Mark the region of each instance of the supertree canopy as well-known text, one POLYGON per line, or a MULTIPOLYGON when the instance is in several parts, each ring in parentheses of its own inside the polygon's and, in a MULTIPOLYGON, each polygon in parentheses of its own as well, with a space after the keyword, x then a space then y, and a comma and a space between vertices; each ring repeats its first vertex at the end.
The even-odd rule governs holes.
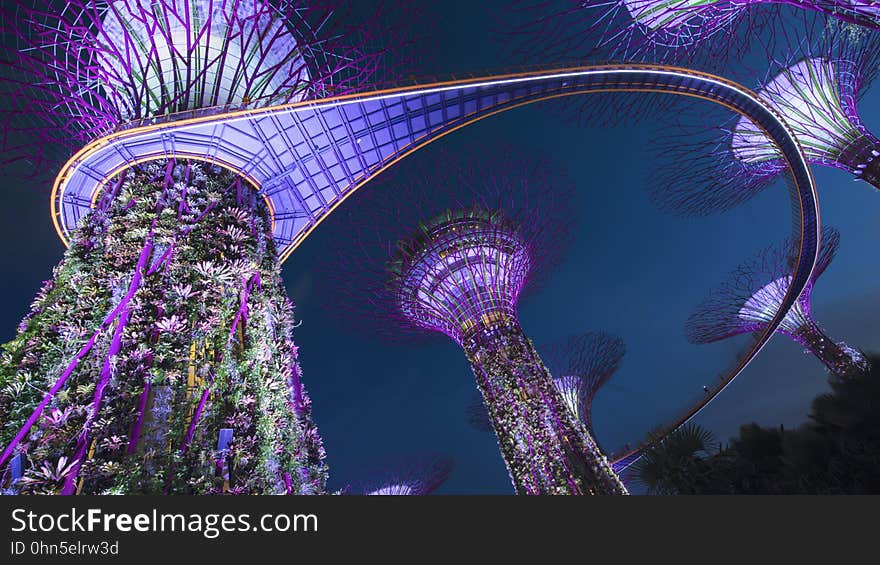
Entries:
MULTIPOLYGON (((292 342, 293 308, 282 286, 271 203, 241 173, 210 164, 210 145, 204 155, 175 156, 173 147, 155 160, 129 159, 126 167, 104 182, 72 237, 71 245, 0 360, 0 469, 17 491, 37 493, 322 493, 326 479, 323 447, 310 417, 310 401, 301 384, 296 347, 292 342)), ((17 155, 40 163, 47 143, 73 150, 112 129, 176 119, 175 112, 203 113, 224 112, 246 105, 268 105, 355 90, 375 75, 384 52, 371 46, 372 28, 381 18, 377 12, 361 27, 334 2, 287 0, 143 0, 81 1, 24 0, 4 4, 0 16, 5 76, 4 151, 12 160, 17 155)))
MULTIPOLYGON (((790 282, 789 270, 792 248, 787 240, 780 246, 770 246, 755 258, 741 265, 728 280, 707 298, 687 320, 685 333, 692 343, 709 343, 738 335, 762 330, 778 310, 790 282)), ((866 361, 863 355, 855 349, 830 339, 813 319, 811 311, 811 297, 815 283, 833 259, 839 245, 839 233, 834 228, 826 227, 822 229, 820 253, 809 283, 776 331, 787 336, 804 347, 821 361, 834 376, 843 377, 866 369, 866 361)))
POLYGON ((569 408, 586 427, 590 434, 595 437, 591 414, 593 399, 601 387, 606 384, 619 368, 626 350, 624 342, 618 337, 602 332, 588 332, 571 336, 541 350, 557 385, 569 408))
POLYGON ((394 40, 394 31, 379 22, 392 18, 380 10, 366 16, 366 21, 354 26, 348 4, 332 0, 16 0, 0 8, 6 88, 3 114, 7 129, 17 133, 6 138, 6 155, 34 160, 32 143, 36 139, 47 152, 54 143, 71 150, 124 124, 159 121, 179 111, 264 106, 350 92, 376 78, 394 40))
POLYGON ((699 65, 717 63, 746 48, 756 32, 775 19, 780 5, 791 6, 833 17, 842 21, 880 30, 880 9, 875 2, 868 0, 808 0, 804 1, 776 0, 564 0, 554 2, 523 0, 513 4, 512 11, 521 13, 526 22, 522 27, 533 46, 544 45, 554 53, 563 57, 597 55, 605 58, 660 63, 686 62, 699 65))
POLYGON ((584 3, 604 6, 613 11, 625 10, 632 21, 632 26, 637 28, 652 42, 670 46, 687 45, 697 43, 726 28, 738 17, 751 6, 765 4, 783 4, 823 13, 848 22, 880 29, 880 8, 871 0, 807 0, 794 2, 787 0, 621 0, 612 1, 599 0, 584 3))
POLYGON ((382 478, 373 480, 371 485, 365 488, 364 494, 368 495, 389 496, 397 495, 416 496, 423 496, 431 494, 445 482, 453 470, 453 461, 450 457, 437 455, 425 456, 396 463, 390 468, 382 473, 382 478))
MULTIPOLYGON (((795 38, 796 45, 786 47, 785 59, 773 61, 766 80, 755 91, 770 102, 795 132, 810 163, 845 170, 876 187, 880 187, 880 143, 864 124, 858 112, 858 101, 864 89, 875 78, 880 48, 880 32, 866 30, 847 24, 830 24, 819 30, 809 29, 806 38, 795 38)), ((703 125, 683 123, 679 134, 665 134, 658 142, 670 163, 660 169, 652 183, 652 199, 661 207, 686 214, 702 214, 735 206, 750 198, 784 173, 786 165, 775 146, 752 121, 738 116, 724 126, 709 128, 703 125), (687 156, 688 174, 682 174, 680 159, 687 156)))
MULTIPOLYGON (((749 44, 744 38, 752 37, 764 28, 769 15, 760 10, 742 9, 709 1, 689 2, 644 2, 637 0, 511 0, 509 8, 500 16, 499 34, 512 64, 529 63, 544 67, 550 62, 560 65, 647 63, 677 65, 727 75, 728 61, 738 58, 749 44), (676 6, 695 4, 679 12, 676 6)), ((588 97, 564 97, 550 103, 561 109, 567 121, 575 121, 587 127, 612 127, 637 123, 646 116, 662 116, 675 113, 680 101, 674 98, 636 90, 631 92, 615 92, 611 95, 599 94, 588 97)))
POLYGON ((393 190, 372 190, 373 199, 358 199, 360 214, 373 214, 354 235, 337 237, 338 242, 356 241, 362 252, 353 253, 350 245, 339 251, 340 261, 329 267, 333 287, 346 293, 350 303, 372 322, 379 318, 396 321, 403 328, 444 333, 464 349, 491 417, 501 450, 517 494, 625 493, 625 489, 590 436, 566 406, 549 373, 518 322, 517 304, 531 277, 546 274, 547 267, 557 261, 571 218, 570 204, 563 198, 572 192, 544 162, 507 155, 468 166, 460 160, 444 159, 434 169, 414 172, 415 181, 394 183, 393 190))

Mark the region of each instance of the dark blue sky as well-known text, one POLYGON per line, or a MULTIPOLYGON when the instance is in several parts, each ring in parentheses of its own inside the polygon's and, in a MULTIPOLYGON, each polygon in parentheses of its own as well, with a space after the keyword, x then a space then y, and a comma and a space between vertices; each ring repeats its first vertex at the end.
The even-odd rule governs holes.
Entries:
MULTIPOLYGON (((528 335, 539 345, 579 332, 601 329, 622 336, 628 348, 621 369, 594 402, 594 423, 600 443, 611 449, 641 439, 649 430, 669 420, 702 394, 701 386, 731 365, 745 338, 700 347, 685 342, 682 325, 692 308, 739 263, 790 233, 790 201, 782 181, 732 212, 698 219, 684 219, 659 212, 649 203, 644 181, 657 162, 650 143, 662 126, 656 120, 626 128, 602 129, 575 124, 549 106, 534 105, 497 116, 460 131, 411 157, 428 160, 439 150, 472 145, 474 140, 487 146, 509 143, 550 156, 577 184, 578 224, 568 258, 548 279, 544 287, 520 305, 521 322, 528 335)), ((464 414, 476 388, 463 352, 443 336, 420 346, 390 346, 348 330, 315 288, 323 282, 313 269, 339 228, 342 214, 323 223, 284 265, 284 277, 303 324, 296 331, 305 383, 314 404, 314 415, 328 452, 332 489, 359 483, 364 471, 409 453, 437 451, 453 455, 456 466, 441 493, 510 493, 512 489, 493 436, 470 429, 464 414)), ((814 294, 814 314, 831 336, 868 350, 880 350, 880 286, 875 256, 880 222, 880 193, 842 172, 817 168, 822 221, 841 230, 841 247, 837 258, 820 280, 814 294)), ((794 425, 804 420, 812 397, 826 389, 824 368, 784 337, 776 337, 753 364, 697 418, 725 440, 742 424, 755 420, 766 425, 794 425)), ((40 285, 64 251, 51 226, 47 188, 6 176, 7 205, 0 209, 3 251, 1 339, 9 339, 40 285)), ((424 4, 436 48, 422 74, 503 68, 510 60, 504 43, 493 40, 486 32, 505 3, 450 1, 424 4)), ((880 129, 880 88, 873 89, 861 103, 862 115, 869 128, 880 129)), ((357 194, 342 206, 356 211, 357 194)))

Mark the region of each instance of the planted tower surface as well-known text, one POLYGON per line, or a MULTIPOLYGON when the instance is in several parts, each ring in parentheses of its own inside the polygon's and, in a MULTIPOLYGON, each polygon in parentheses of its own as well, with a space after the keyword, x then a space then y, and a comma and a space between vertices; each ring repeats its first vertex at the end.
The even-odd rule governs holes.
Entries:
MULTIPOLYGON (((596 434, 592 424, 592 402, 598 392, 608 381, 618 369, 625 353, 625 345, 620 338, 604 332, 588 332, 578 335, 573 335, 543 347, 539 347, 540 352, 567 407, 586 428, 594 438, 596 434)), ((467 407, 467 415, 469 424, 479 431, 493 431, 490 418, 482 397, 477 396, 467 407)))
POLYGON ((296 348, 292 343, 293 313, 281 283, 268 212, 262 200, 234 174, 197 164, 168 162, 126 171, 113 186, 117 193, 83 223, 77 238, 33 304, 15 339, 3 348, 1 401, 4 458, 24 457, 28 463, 18 491, 34 493, 254 493, 321 492, 325 478, 323 447, 309 418, 310 403, 301 385, 296 348))
MULTIPOLYGON (((64 259, 37 298, 0 362, 0 442, 4 446, 0 461, 4 484, 19 492, 75 494, 124 493, 321 493, 326 479, 323 446, 312 421, 292 338, 293 307, 281 284, 272 196, 257 192, 245 172, 211 164, 219 136, 205 139, 202 153, 176 154, 172 135, 163 156, 146 159, 129 156, 124 167, 103 180, 90 205, 93 210, 79 219, 64 259)), ((4 4, 1 28, 4 37, 2 63, 9 71, 3 110, 5 155, 34 163, 38 172, 101 135, 127 128, 349 92, 375 76, 384 51, 372 42, 373 13, 362 26, 336 2, 240 0, 115 0, 95 2, 31 0, 4 4)))
POLYGON ((361 213, 372 214, 355 236, 364 254, 340 251, 342 262, 329 270, 354 307, 369 317, 386 317, 409 329, 444 333, 465 351, 489 411, 500 448, 517 494, 568 494, 624 493, 623 487, 589 435, 566 406, 549 373, 518 321, 517 304, 531 277, 543 274, 558 259, 571 218, 567 187, 545 163, 510 155, 494 156, 481 162, 443 159, 443 165, 409 173, 419 180, 385 182, 387 186, 359 200, 361 213))

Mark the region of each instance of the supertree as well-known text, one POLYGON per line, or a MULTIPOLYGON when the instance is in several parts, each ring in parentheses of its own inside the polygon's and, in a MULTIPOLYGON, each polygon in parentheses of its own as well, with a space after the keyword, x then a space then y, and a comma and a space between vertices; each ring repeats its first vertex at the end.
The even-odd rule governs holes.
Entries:
MULTIPOLYGON (((708 297, 686 321, 686 336, 693 343, 710 343, 741 334, 761 331, 778 310, 790 282, 790 264, 792 249, 790 241, 786 240, 781 246, 769 246, 755 258, 741 265, 731 274, 730 278, 708 297)), ((841 378, 867 369, 865 357, 856 349, 830 339, 813 319, 811 311, 811 298, 814 285, 833 259, 839 246, 839 232, 827 226, 822 229, 820 253, 809 283, 776 331, 787 336, 804 347, 825 365, 832 375, 841 378)))
MULTIPOLYGON (((90 212, 79 223, 64 258, 44 285, 0 361, 0 468, 22 493, 323 493, 327 473, 321 440, 311 419, 311 403, 302 385, 293 334, 293 306, 282 286, 270 201, 237 172, 193 158, 170 157, 131 164, 102 185, 90 212)), ((383 53, 369 47, 372 20, 360 28, 332 2, 244 0, 125 0, 92 2, 37 0, 5 3, 2 9, 7 96, 3 113, 7 155, 18 153, 43 166, 41 148, 53 143, 71 149, 128 123, 171 121, 180 110, 209 113, 243 105, 265 105, 354 90, 374 75, 383 53)))
POLYGON ((452 472, 454 464, 451 457, 439 455, 432 455, 413 458, 397 462, 381 473, 382 477, 371 481, 369 486, 365 487, 363 494, 384 496, 391 495, 425 496, 431 494, 444 483, 452 472))
MULTIPOLYGON (((624 493, 624 488, 591 437, 567 408, 540 357, 518 322, 516 305, 530 278, 543 276, 559 258, 571 220, 570 189, 545 162, 513 154, 487 156, 482 164, 459 157, 438 159, 435 167, 411 171, 390 190, 375 188, 368 198, 358 198, 358 214, 370 216, 351 234, 338 235, 338 260, 327 269, 337 304, 339 291, 365 322, 390 321, 400 329, 437 332, 447 335, 464 350, 490 413, 500 448, 517 494, 553 494, 624 493)), ((473 156, 487 153, 474 148, 473 156)), ((348 217, 346 226, 358 225, 348 217)))
POLYGON ((0 34, 3 38, 0 62, 4 69, 4 152, 7 160, 26 159, 36 168, 42 166, 44 158, 72 152, 92 140, 127 124, 158 123, 182 111, 220 112, 224 109, 265 106, 355 91, 386 77, 392 46, 399 46, 391 10, 377 9, 373 12, 334 0, 17 0, 0 7, 0 34))
POLYGON ((554 381, 569 408, 584 425, 591 435, 595 436, 592 420, 592 402, 599 389, 604 386, 619 368, 626 350, 624 342, 620 338, 604 332, 588 332, 572 336, 542 349, 543 355, 551 372, 555 376, 554 381))
POLYGON ((779 6, 794 7, 869 28, 880 29, 880 8, 871 0, 810 0, 802 1, 780 0, 596 0, 578 1, 572 0, 550 1, 521 0, 513 3, 511 10, 523 21, 515 32, 525 38, 527 48, 549 52, 564 59, 587 56, 598 56, 608 59, 661 63, 718 64, 747 49, 755 34, 780 18, 779 6))
MULTIPOLYGON (((828 22, 819 29, 811 25, 785 43, 784 57, 772 61, 767 77, 756 90, 758 94, 770 102, 794 130, 810 163, 845 170, 875 187, 880 187, 880 142, 867 128, 859 115, 858 102, 867 85, 875 78, 880 47, 880 33, 844 24, 828 22)), ((667 163, 659 168, 650 183, 652 200, 660 207, 687 215, 698 215, 731 208, 744 202, 784 174, 786 165, 775 146, 755 124, 745 118, 724 119, 713 115, 685 118, 678 132, 664 131, 656 145, 667 163), (722 126, 709 127, 704 125, 707 118, 722 126), (687 162, 687 171, 684 175, 680 164, 687 162)))
MULTIPOLYGON (((538 347, 553 377, 553 381, 570 411, 587 429, 590 434, 595 438, 595 431, 592 424, 591 412, 593 399, 599 390, 618 369, 625 353, 625 345, 621 339, 604 332, 589 332, 579 335, 574 335, 545 347, 538 347)), ((487 409, 481 397, 477 396, 467 407, 468 422, 479 431, 492 431, 491 420, 487 409)))

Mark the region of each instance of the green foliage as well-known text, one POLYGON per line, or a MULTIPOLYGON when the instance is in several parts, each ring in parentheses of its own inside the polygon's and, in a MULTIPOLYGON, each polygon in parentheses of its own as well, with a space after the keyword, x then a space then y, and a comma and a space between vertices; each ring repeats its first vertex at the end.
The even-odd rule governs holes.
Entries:
POLYGON ((652 493, 661 494, 693 494, 696 489, 707 480, 708 469, 702 456, 712 452, 713 437, 710 432, 694 424, 685 424, 662 440, 653 443, 635 464, 633 469, 634 477, 652 493))
POLYGON ((322 492, 326 478, 323 447, 311 421, 307 394, 299 405, 292 400, 300 371, 292 341, 293 311, 282 284, 266 205, 226 171, 193 163, 177 163, 171 183, 165 184, 166 164, 153 163, 129 172, 109 210, 96 211, 85 218, 64 258, 34 302, 16 337, 3 347, 0 370, 0 443, 7 445, 80 350, 99 329, 97 339, 19 447, 28 462, 22 493, 56 492, 63 485, 58 473, 75 473, 82 493, 286 493, 287 474, 293 493, 322 492), (220 428, 233 428, 233 440, 226 458, 232 472, 227 485, 218 470, 217 440, 220 428), (84 429, 90 441, 88 458, 76 462, 74 446, 84 429), (118 317, 101 330, 103 320, 133 291, 132 299, 124 304, 129 318, 118 317), (96 415, 90 417, 105 363, 111 368, 96 415), (122 322, 121 347, 117 355, 109 355, 113 333, 122 322), (134 270, 144 249, 151 252, 138 284, 134 270), (195 416, 205 390, 209 394, 199 417, 195 416), (51 414, 66 414, 63 423, 51 414), (74 463, 82 463, 77 476, 74 463))
POLYGON ((831 391, 814 399, 808 422, 794 430, 763 428, 754 423, 742 426, 739 433, 726 447, 714 451, 700 447, 698 426, 693 425, 673 433, 665 440, 646 450, 644 456, 634 465, 633 478, 645 485, 649 493, 664 494, 880 494, 880 356, 869 356, 870 370, 843 378, 831 377, 831 391))

